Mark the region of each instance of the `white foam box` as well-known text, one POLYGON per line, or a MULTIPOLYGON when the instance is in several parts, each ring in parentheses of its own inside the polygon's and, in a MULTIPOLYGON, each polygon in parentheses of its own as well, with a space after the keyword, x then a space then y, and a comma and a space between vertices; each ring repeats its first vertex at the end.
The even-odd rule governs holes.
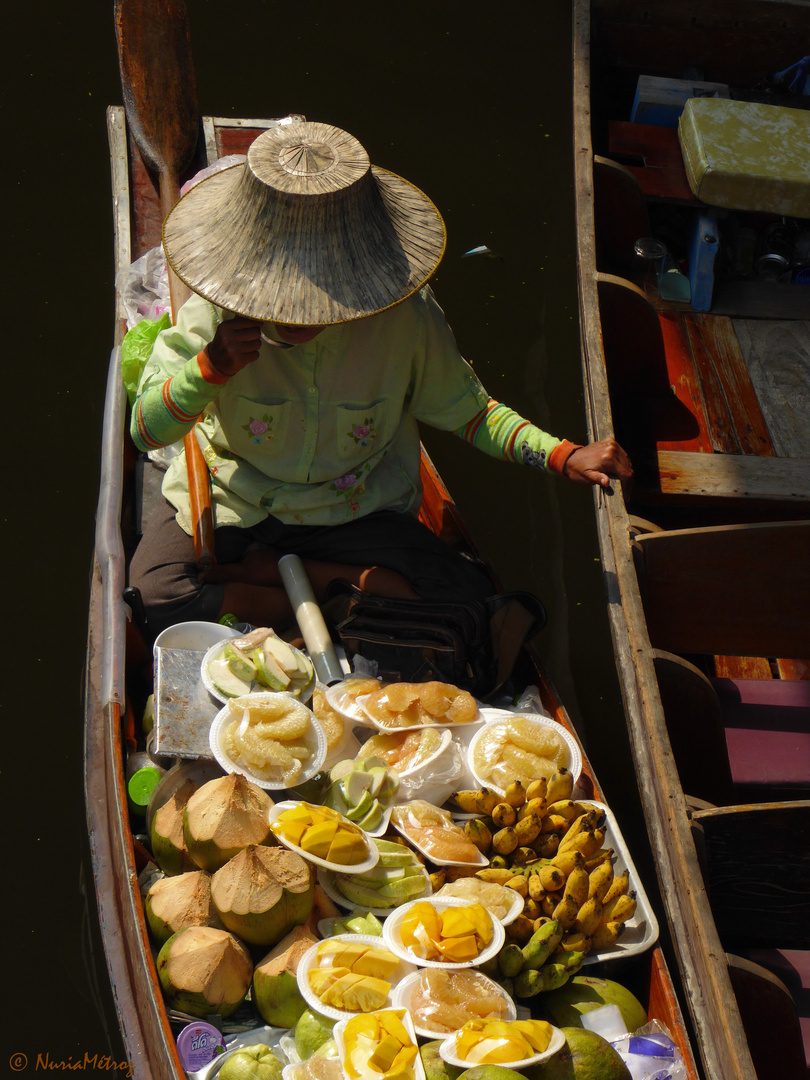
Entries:
POLYGON ((729 98, 729 85, 720 83, 658 77, 641 75, 638 80, 630 120, 634 123, 676 128, 687 100, 694 97, 710 97, 715 96, 729 98))

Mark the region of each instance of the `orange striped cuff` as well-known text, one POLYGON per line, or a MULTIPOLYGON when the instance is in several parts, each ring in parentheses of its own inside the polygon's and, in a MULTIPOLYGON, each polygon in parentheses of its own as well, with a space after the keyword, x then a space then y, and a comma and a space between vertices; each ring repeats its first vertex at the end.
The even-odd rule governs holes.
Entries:
POLYGON ((222 374, 212 364, 205 348, 197 354, 197 360, 200 370, 202 376, 207 382, 222 385, 228 382, 230 377, 222 374))
POLYGON ((568 440, 564 440, 552 450, 547 459, 546 466, 548 471, 563 475, 565 464, 570 457, 576 450, 580 449, 582 444, 575 444, 568 440))

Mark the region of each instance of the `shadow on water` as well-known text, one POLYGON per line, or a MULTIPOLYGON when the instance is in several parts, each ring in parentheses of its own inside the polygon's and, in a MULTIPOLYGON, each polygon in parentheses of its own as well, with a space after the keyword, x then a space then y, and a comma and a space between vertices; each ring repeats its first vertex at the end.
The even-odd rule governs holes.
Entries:
MULTIPOLYGON (((45 0, 34 20, 23 5, 7 13, 4 111, 9 149, 1 181, 11 235, 6 242, 6 373, 4 542, 5 602, 3 796, 6 1047, 35 1067, 38 1054, 69 1064, 92 1054, 122 1056, 96 921, 82 791, 81 689, 104 381, 112 334, 112 232, 104 108, 120 102, 111 5, 80 0, 69 6, 45 0)), ((362 139, 375 163, 400 173, 427 191, 445 215, 450 242, 434 288, 462 347, 491 393, 560 435, 585 440, 577 322, 573 220, 569 3, 522 0, 500 9, 443 0, 416 0, 409 4, 244 1, 227 9, 212 0, 188 0, 202 111, 221 115, 264 116, 294 111, 344 127, 362 139), (460 259, 464 251, 486 244, 498 257, 460 259)), ((537 645, 576 724, 631 842, 642 834, 612 658, 589 491, 484 458, 442 433, 428 432, 428 446, 477 539, 509 588, 530 588, 544 598, 551 618, 537 645)))

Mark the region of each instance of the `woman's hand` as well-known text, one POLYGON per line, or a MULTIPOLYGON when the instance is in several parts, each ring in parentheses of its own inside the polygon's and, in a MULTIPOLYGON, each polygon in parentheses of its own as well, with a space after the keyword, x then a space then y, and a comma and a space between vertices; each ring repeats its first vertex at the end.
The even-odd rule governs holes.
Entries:
POLYGON ((231 377, 258 358, 261 343, 259 322, 239 316, 221 322, 213 339, 207 347, 206 351, 211 364, 221 375, 231 377))
POLYGON ((563 468, 563 475, 575 483, 587 485, 609 486, 611 477, 621 480, 627 480, 632 476, 633 470, 628 456, 618 443, 611 437, 578 448, 568 458, 563 468))

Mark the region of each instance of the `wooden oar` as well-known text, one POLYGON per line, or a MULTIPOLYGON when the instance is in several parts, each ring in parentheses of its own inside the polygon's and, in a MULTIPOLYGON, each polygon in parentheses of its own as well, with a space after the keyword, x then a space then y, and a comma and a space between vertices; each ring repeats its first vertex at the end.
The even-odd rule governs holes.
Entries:
MULTIPOLYGON (((200 129, 197 90, 186 7, 183 0, 116 0, 115 15, 120 75, 127 121, 144 161, 158 175, 161 212, 164 219, 178 200, 180 178, 194 160, 200 129)), ((210 498, 210 476, 193 429, 184 439, 196 558, 201 568, 214 562, 213 521, 210 498)), ((169 284, 173 319, 190 292, 170 269, 169 284)))

